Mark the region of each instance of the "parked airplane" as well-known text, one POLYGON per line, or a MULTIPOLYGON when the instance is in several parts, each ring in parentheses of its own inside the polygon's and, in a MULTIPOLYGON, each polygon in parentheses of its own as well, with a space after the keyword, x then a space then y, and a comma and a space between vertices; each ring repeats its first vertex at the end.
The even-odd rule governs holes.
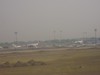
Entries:
POLYGON ((33 47, 38 48, 39 42, 37 43, 29 44, 26 46, 30 47, 33 47))
POLYGON ((83 44, 83 40, 79 41, 75 41, 75 43, 82 44, 83 44))
POLYGON ((15 48, 20 48, 21 46, 13 44, 11 45, 15 48))

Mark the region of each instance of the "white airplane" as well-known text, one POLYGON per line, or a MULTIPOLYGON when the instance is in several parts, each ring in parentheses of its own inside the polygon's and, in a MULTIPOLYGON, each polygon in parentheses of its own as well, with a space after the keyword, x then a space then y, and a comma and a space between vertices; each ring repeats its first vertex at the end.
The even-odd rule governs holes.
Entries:
POLYGON ((15 48, 19 48, 22 47, 14 44, 13 44, 11 45, 15 48))
POLYGON ((75 43, 83 44, 83 40, 79 41, 75 41, 75 43))
POLYGON ((39 42, 37 43, 29 44, 26 46, 30 47, 33 47, 38 48, 39 42))

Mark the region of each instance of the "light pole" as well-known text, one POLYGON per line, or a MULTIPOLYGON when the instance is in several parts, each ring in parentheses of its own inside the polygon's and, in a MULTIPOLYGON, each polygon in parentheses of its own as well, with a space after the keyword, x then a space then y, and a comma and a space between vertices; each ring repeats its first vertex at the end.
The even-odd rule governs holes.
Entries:
POLYGON ((62 30, 60 30, 60 35, 59 44, 61 48, 62 45, 62 30))
POLYGON ((84 39, 86 45, 87 42, 87 32, 84 32, 83 41, 84 39))
POLYGON ((62 29, 60 32, 60 40, 62 40, 62 29))
POLYGON ((56 40, 56 31, 54 30, 53 32, 54 36, 54 40, 56 40))
POLYGON ((18 32, 15 32, 15 41, 16 45, 18 41, 17 34, 18 36, 18 32))
POLYGON ((97 43, 97 29, 94 29, 95 35, 95 46, 97 43))

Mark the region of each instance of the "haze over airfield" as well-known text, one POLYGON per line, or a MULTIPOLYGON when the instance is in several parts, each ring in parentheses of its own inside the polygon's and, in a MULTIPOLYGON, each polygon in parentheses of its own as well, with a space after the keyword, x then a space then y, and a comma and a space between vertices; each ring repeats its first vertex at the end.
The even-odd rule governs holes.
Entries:
POLYGON ((84 36, 83 32, 87 32, 87 37, 94 37, 94 29, 97 28, 97 36, 100 37, 100 0, 0 0, 0 42, 10 42, 15 40, 15 36, 14 32, 18 32, 18 40, 21 41, 26 41, 33 40, 31 41, 38 40, 46 40, 53 39, 53 31, 56 31, 56 38, 60 39, 60 31, 62 31, 62 35, 61 35, 63 39, 75 38, 79 38, 84 36))

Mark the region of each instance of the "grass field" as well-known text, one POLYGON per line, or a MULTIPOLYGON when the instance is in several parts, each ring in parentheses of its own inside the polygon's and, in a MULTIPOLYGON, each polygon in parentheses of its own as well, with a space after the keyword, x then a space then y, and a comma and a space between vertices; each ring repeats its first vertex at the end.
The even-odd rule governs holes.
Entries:
POLYGON ((37 61, 41 61, 46 63, 46 65, 27 66, 21 67, 16 67, 4 68, 0 68, 0 75, 100 75, 100 49, 95 49, 95 48, 93 49, 62 49, 46 50, 36 50, 38 51, 34 50, 35 51, 29 50, 28 52, 28 50, 24 52, 25 51, 19 52, 20 51, 16 52, 6 53, 1 53, 0 56, 0 64, 5 63, 3 62, 9 61, 10 63, 14 63, 18 61, 26 62, 33 59, 33 60, 37 61))

